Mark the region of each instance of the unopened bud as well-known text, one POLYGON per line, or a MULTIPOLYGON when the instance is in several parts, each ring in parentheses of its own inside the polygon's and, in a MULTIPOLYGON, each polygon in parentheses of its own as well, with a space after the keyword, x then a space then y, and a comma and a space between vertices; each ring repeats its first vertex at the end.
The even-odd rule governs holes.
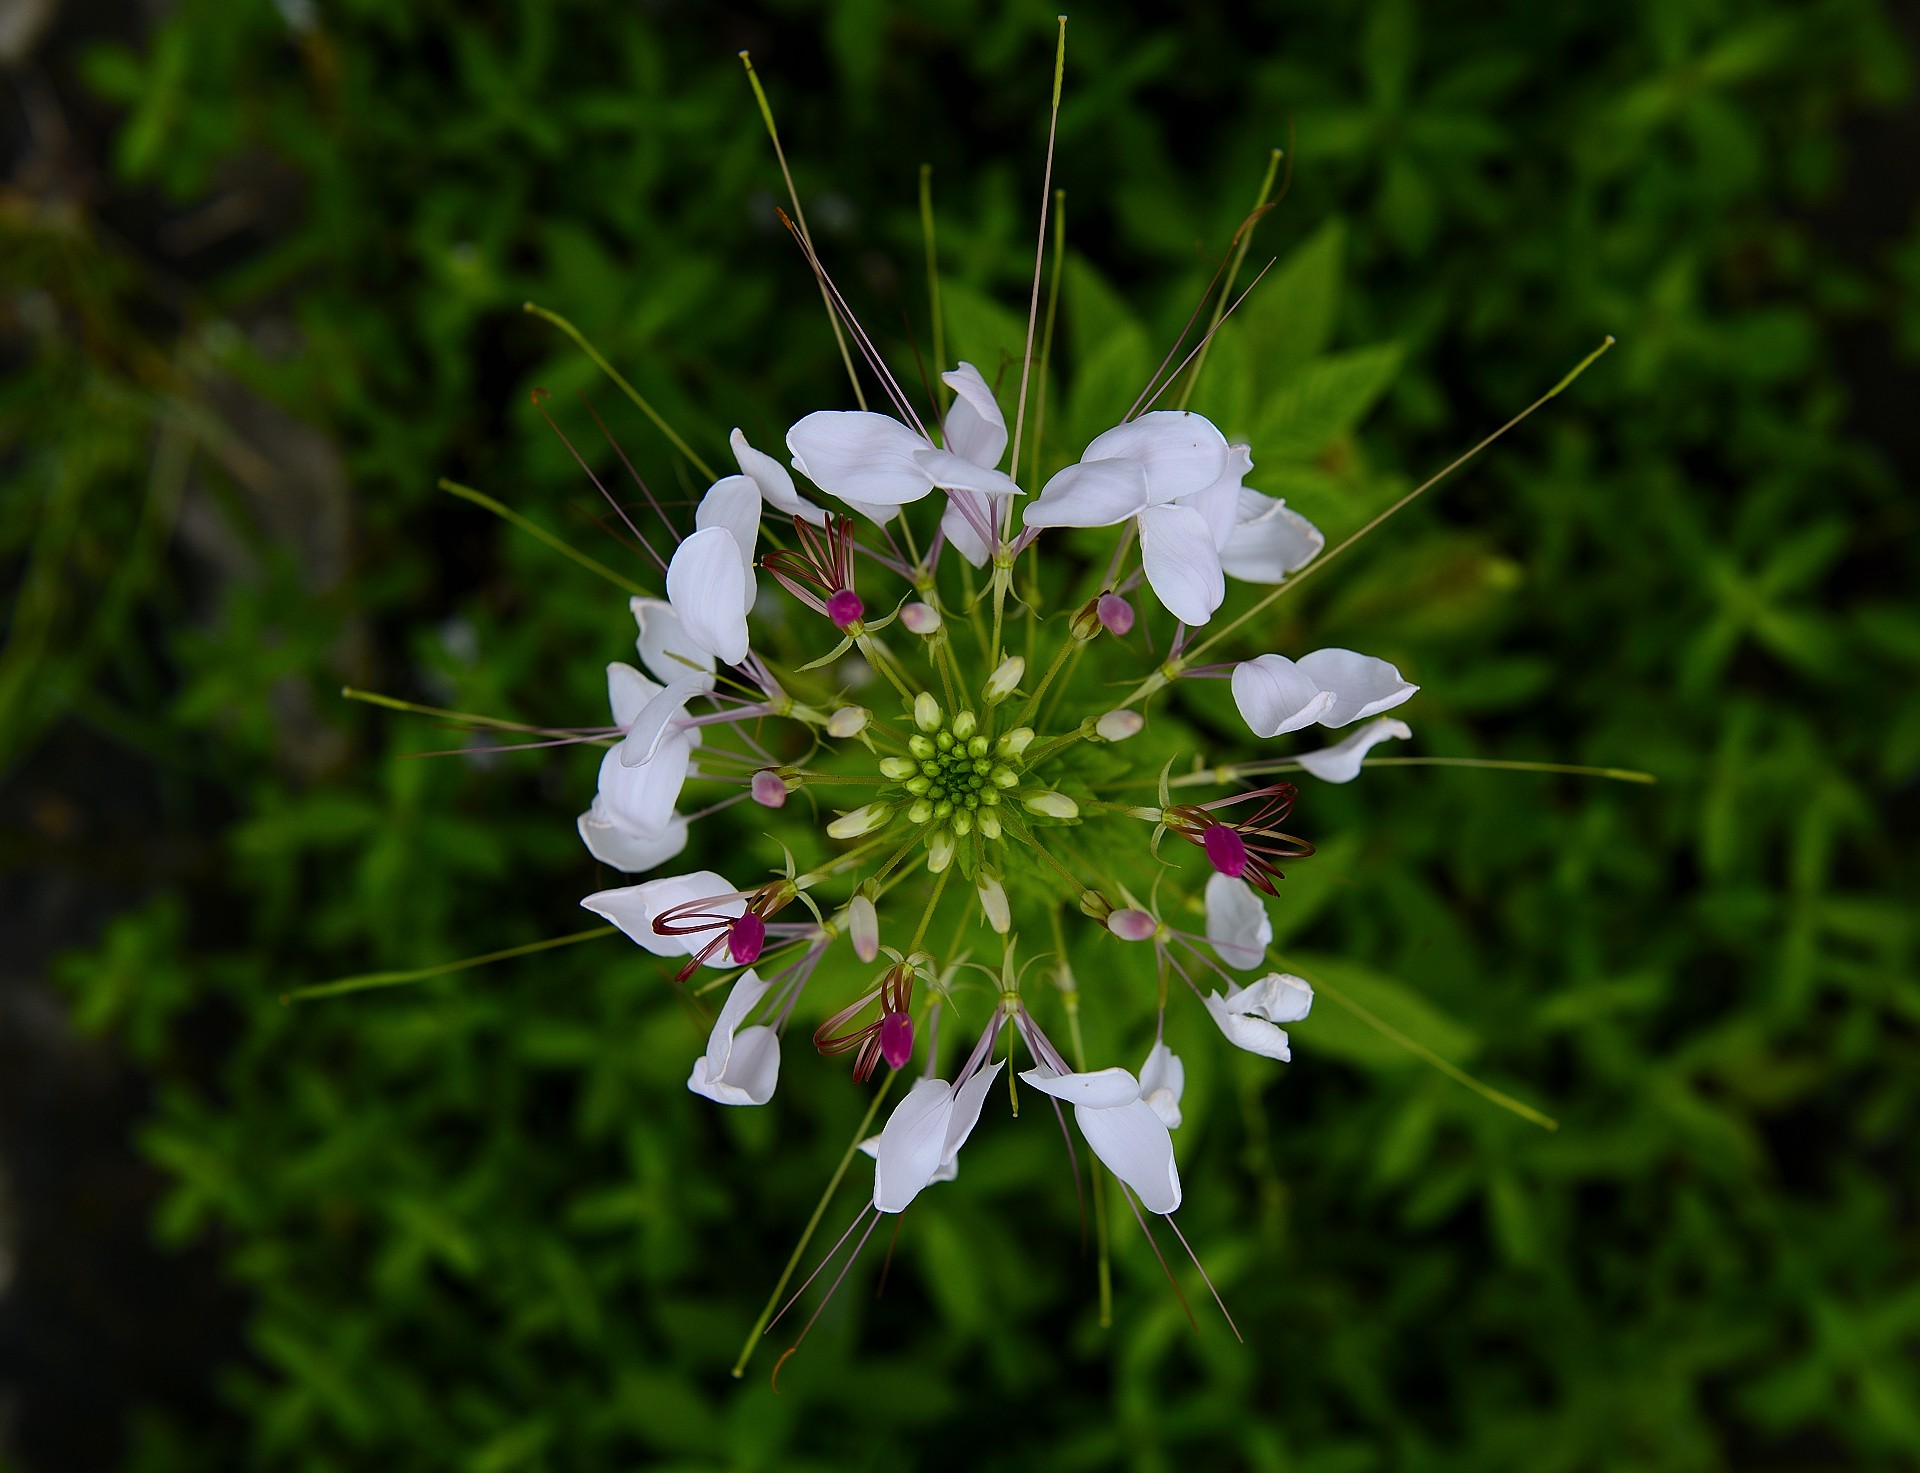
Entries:
POLYGON ((951 822, 955 834, 960 837, 965 837, 972 831, 974 820, 973 811, 965 808, 958 808, 952 813, 951 822))
POLYGON ((922 692, 915 697, 912 711, 914 722, 921 732, 930 733, 938 730, 942 723, 942 711, 937 701, 930 693, 922 692))
POLYGON ((826 729, 830 736, 843 739, 852 737, 864 730, 871 718, 871 712, 865 707, 851 705, 838 708, 828 719, 826 729))
POLYGON ((979 902, 991 928, 998 934, 1005 935, 1010 931, 1010 913, 1006 891, 997 876, 982 870, 977 885, 979 902))
POLYGON ((1135 621, 1135 611, 1127 600, 1112 592, 1102 593, 1096 603, 1096 612, 1099 622, 1108 632, 1117 637, 1123 637, 1131 631, 1135 621))
POLYGON ((755 772, 751 780, 750 789, 752 800, 764 807, 777 809, 784 805, 788 789, 784 780, 775 772, 768 768, 755 772))
POLYGON ((908 808, 907 815, 910 822, 916 824, 926 823, 933 815, 934 804, 927 798, 919 797, 908 808))
POLYGON ((957 741, 965 742, 977 733, 978 723, 975 713, 969 710, 963 710, 954 717, 950 730, 957 741))
POLYGON ((1114 911, 1114 907, 1098 892, 1088 890, 1079 895, 1078 906, 1082 913, 1103 924, 1114 911))
POLYGON ((919 771, 918 763, 908 758, 894 756, 881 759, 878 764, 881 773, 892 780, 901 781, 913 778, 919 771))
POLYGON ((1137 734, 1144 727, 1144 718, 1140 713, 1125 709, 1116 709, 1101 716, 1095 723, 1095 730, 1099 737, 1109 742, 1118 742, 1137 734))
POLYGON ((842 815, 826 825, 829 836, 838 839, 858 837, 882 827, 892 816, 892 806, 882 803, 874 803, 865 805, 842 815))
POLYGON ((986 807, 976 811, 976 822, 981 835, 987 840, 999 840, 1002 834, 1002 828, 998 815, 986 807))
POLYGON ((1042 790, 1026 796, 1022 801, 1025 807, 1030 811, 1041 815, 1065 820, 1077 818, 1079 811, 1077 803, 1068 796, 1052 790, 1042 790))
POLYGON ((937 874, 945 871, 951 865, 956 849, 956 841, 951 831, 943 828, 932 834, 927 841, 929 872, 937 874))
POLYGON ((922 602, 910 602, 900 612, 900 622, 911 632, 917 635, 928 636, 938 632, 942 626, 942 617, 937 609, 922 602))
POLYGON ((1000 755, 1014 757, 1020 756, 1035 738, 1034 728, 1023 726, 1008 731, 999 738, 996 748, 1000 755))
POLYGON ((983 691, 983 698, 988 705, 995 705, 1012 693, 1024 674, 1026 663, 1022 656, 1012 655, 1003 660, 988 679, 983 691))
POLYGON ((856 894, 850 902, 848 908, 850 939, 857 958, 863 962, 872 962, 878 953, 879 939, 877 912, 871 899, 863 894, 856 894))
POLYGON ((1113 935, 1125 941, 1138 942, 1150 939, 1158 929, 1158 923, 1150 913, 1134 908, 1116 910, 1106 918, 1106 926, 1113 935))

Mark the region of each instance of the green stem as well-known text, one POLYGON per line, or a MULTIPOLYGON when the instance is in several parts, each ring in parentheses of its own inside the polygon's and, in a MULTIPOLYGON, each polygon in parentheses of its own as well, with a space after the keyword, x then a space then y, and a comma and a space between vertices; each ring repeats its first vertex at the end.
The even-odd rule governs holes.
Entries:
POLYGON ((807 1246, 817 1229, 827 1207, 849 1167, 861 1141, 867 1137, 873 1122, 898 1073, 890 1070, 855 1131, 784 1268, 764 1308, 751 1328, 731 1373, 734 1378, 740 1378, 766 1330, 807 1246))
POLYGON ((649 590, 571 546, 563 540, 490 496, 443 477, 437 484, 439 488, 488 511, 633 595, 648 596, 649 590))
POLYGON ((279 999, 282 1004, 406 984, 518 957, 547 951, 614 934, 618 927, 608 925, 581 932, 425 968, 365 974, 295 989, 282 994, 279 999))
POLYGON ((523 304, 523 311, 548 321, 568 335, 651 421, 688 460, 710 481, 717 479, 714 471, 688 444, 659 413, 599 352, 569 320, 529 300, 523 304))

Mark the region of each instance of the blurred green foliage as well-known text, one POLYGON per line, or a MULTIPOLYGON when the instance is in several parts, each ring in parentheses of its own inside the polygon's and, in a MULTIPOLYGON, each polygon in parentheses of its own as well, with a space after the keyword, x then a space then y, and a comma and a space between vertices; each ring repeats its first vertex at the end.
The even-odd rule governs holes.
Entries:
MULTIPOLYGON (((1249 1338, 1189 1328, 1132 1225, 1120 1226, 1117 1325, 1102 1331, 1058 1142, 1043 1128, 982 1128, 960 1177, 909 1215, 884 1299, 857 1273, 773 1392, 725 1371, 864 1103, 796 1046, 774 1109, 724 1112, 682 1088, 702 1031, 633 948, 606 943, 394 992, 288 1010, 284 988, 361 968, 422 965, 574 930, 595 873, 571 829, 594 772, 581 753, 409 762, 444 734, 336 700, 342 682, 540 722, 593 720, 631 629, 611 589, 432 487, 452 474, 608 558, 594 496, 526 396, 541 384, 584 450, 583 388, 670 498, 701 484, 523 300, 564 311, 710 456, 736 422, 759 444, 846 392, 815 293, 771 213, 780 182, 733 52, 753 48, 821 245, 878 336, 928 345, 914 184, 933 162, 950 352, 996 364, 1025 308, 1053 11, 967 0, 723 7, 183 3, 144 42, 88 49, 83 83, 119 109, 116 196, 150 228, 10 196, 3 269, 31 364, 4 388, 0 555, 21 572, 0 663, 0 761, 77 722, 111 736, 197 854, 64 970, 79 1017, 135 1051, 158 1084, 140 1146, 173 1180, 156 1228, 169 1244, 214 1236, 251 1301, 246 1356, 223 1377, 232 1423, 141 1419, 129 1467, 322 1469, 1171 1467, 1184 1457, 1293 1470, 1905 1467, 1920 1459, 1920 1254, 1914 1239, 1920 1056, 1912 822, 1920 743, 1920 622, 1911 489, 1853 416, 1835 341, 1858 323, 1914 338, 1917 251, 1835 241, 1851 126, 1911 96, 1907 45, 1869 1, 1480 7, 1403 2, 1112 8, 1073 19, 1058 168, 1072 252, 1046 455, 1063 459, 1116 414, 1174 336, 1251 199, 1271 147, 1293 140, 1292 190, 1255 242, 1278 265, 1216 350, 1194 405, 1255 436, 1256 478, 1339 536, 1535 395, 1609 331, 1622 343, 1573 393, 1274 615, 1261 647, 1358 646, 1418 679, 1418 750, 1647 767, 1652 791, 1492 773, 1403 770, 1309 795, 1321 857, 1292 871, 1275 914, 1279 940, 1430 1046, 1561 1117, 1554 1136, 1499 1113, 1323 1005, 1283 1069, 1175 1029, 1190 1069, 1184 1223, 1249 1338)), ((765 844, 716 822, 703 842, 765 844)))

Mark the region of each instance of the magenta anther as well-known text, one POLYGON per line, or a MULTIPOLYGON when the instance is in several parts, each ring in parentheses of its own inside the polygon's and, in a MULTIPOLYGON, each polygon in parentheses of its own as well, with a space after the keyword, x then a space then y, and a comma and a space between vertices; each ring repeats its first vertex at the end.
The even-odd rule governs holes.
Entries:
POLYGON ((864 611, 863 601, 851 589, 843 588, 831 594, 827 601, 827 615, 837 627, 845 629, 862 618, 864 611))
POLYGON ((913 1044, 913 1027, 910 1017, 904 1013, 889 1013, 882 1018, 880 1026, 880 1049, 882 1057, 891 1068, 899 1069, 911 1059, 913 1044))
POLYGON ((1232 878, 1240 878, 1246 870, 1248 862, 1247 846, 1238 832, 1223 824, 1213 824, 1205 830, 1202 842, 1208 860, 1217 871, 1232 878))
POLYGON ((728 948, 731 959, 736 965, 750 965, 759 959, 765 944, 766 924, 761 917, 748 911, 733 921, 728 929, 728 948))

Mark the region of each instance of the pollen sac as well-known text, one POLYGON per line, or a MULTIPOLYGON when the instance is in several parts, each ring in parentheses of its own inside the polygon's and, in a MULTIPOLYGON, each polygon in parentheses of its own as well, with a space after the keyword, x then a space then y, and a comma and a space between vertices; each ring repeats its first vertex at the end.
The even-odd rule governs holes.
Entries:
POLYGON ((904 1013, 886 1013, 880 1022, 880 1054, 889 1067, 897 1070, 910 1061, 913 1047, 913 1026, 910 1016, 904 1013))
POLYGON ((1236 879, 1244 875, 1248 862, 1248 851, 1244 840, 1237 831, 1223 824, 1213 824, 1206 829, 1202 842, 1205 853, 1212 867, 1220 873, 1236 879))
POLYGON ((826 606, 829 619, 839 628, 846 629, 860 621, 864 613, 864 602, 850 589, 843 588, 835 592, 828 598, 826 606))
POLYGON ((728 952, 735 965, 750 965, 757 961, 764 948, 767 927, 761 917, 749 911, 733 921, 728 930, 728 952))

